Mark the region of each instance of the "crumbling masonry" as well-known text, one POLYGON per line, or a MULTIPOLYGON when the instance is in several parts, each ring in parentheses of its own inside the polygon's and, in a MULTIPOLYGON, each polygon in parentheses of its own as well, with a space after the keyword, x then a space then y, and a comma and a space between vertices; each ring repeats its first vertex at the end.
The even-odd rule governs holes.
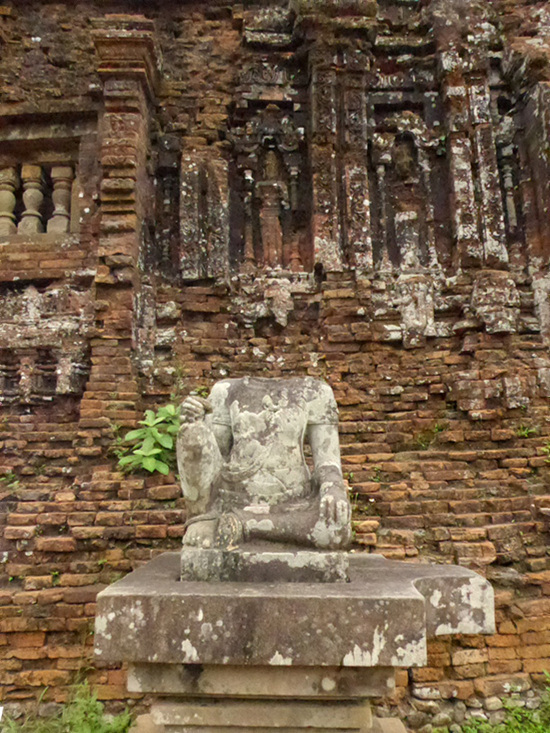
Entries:
MULTIPOLYGON (((179 547, 184 509, 174 477, 119 475, 112 449, 118 435, 138 420, 144 409, 231 375, 310 375, 328 380, 339 402, 344 466, 356 509, 356 548, 398 558, 459 563, 483 570, 497 587, 497 636, 434 642, 428 668, 401 672, 395 698, 424 701, 413 720, 448 699, 495 698, 511 688, 527 691, 550 665, 550 571, 546 514, 550 509, 550 9, 544 0, 270 0, 40 2, 19 0, 0 6, 0 493, 1 506, 0 677, 4 702, 26 701, 47 684, 52 699, 62 699, 67 685, 91 661, 91 627, 97 590, 160 551, 179 547)), ((121 671, 97 668, 89 673, 103 699, 125 698, 121 671)))

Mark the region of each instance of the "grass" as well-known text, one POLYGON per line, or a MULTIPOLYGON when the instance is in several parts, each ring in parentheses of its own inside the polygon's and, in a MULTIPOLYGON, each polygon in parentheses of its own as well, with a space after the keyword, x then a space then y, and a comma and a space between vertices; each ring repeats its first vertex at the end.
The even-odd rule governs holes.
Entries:
POLYGON ((38 704, 36 711, 28 713, 24 718, 15 720, 8 716, 2 723, 2 733, 127 733, 133 721, 130 714, 125 712, 115 717, 105 716, 103 704, 97 698, 86 682, 74 687, 68 702, 57 713, 43 717, 38 715, 38 704))

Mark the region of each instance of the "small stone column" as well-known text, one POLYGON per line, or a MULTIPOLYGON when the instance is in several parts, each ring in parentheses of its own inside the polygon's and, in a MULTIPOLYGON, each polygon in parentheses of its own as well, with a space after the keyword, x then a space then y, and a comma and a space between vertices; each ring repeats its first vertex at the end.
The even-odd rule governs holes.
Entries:
POLYGON ((263 264, 269 268, 280 267, 283 263, 283 235, 279 216, 280 210, 280 200, 279 183, 271 181, 266 181, 258 184, 260 204, 260 226, 262 238, 263 258, 263 264))
POLYGON ((18 233, 23 234, 29 234, 40 233, 44 231, 42 219, 42 215, 40 211, 44 198, 43 187, 43 178, 41 166, 28 164, 22 166, 22 171, 21 175, 24 189, 23 200, 25 207, 21 220, 18 226, 18 233))
POLYGON ((54 166, 51 171, 51 177, 54 188, 52 198, 55 208, 52 216, 48 223, 47 228, 48 233, 64 233, 69 230, 70 210, 71 195, 73 178, 73 169, 69 166, 54 166))
POLYGON ((16 202, 15 192, 19 185, 19 179, 16 168, 11 167, 0 170, 0 236, 12 235, 16 233, 17 229, 15 222, 14 210, 16 202))
POLYGON ((256 259, 254 249, 252 223, 252 194, 250 190, 247 190, 245 197, 245 220, 244 243, 243 263, 241 269, 243 273, 249 274, 254 272, 256 268, 256 259))

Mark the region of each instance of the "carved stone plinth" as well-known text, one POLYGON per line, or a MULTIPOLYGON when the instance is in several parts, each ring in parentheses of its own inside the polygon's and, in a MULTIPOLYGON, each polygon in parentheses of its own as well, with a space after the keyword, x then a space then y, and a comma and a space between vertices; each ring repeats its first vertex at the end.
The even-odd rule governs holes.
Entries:
POLYGON ((472 572, 456 566, 415 565, 388 561, 373 555, 349 555, 349 582, 262 582, 180 581, 180 553, 166 553, 99 594, 96 624, 96 659, 108 663, 130 662, 128 689, 154 694, 153 719, 167 733, 251 731, 299 731, 305 729, 397 733, 406 729, 397 721, 378 721, 372 718, 368 699, 389 693, 394 685, 393 668, 425 665, 427 638, 450 633, 476 634, 494 631, 493 592, 487 581, 472 572))

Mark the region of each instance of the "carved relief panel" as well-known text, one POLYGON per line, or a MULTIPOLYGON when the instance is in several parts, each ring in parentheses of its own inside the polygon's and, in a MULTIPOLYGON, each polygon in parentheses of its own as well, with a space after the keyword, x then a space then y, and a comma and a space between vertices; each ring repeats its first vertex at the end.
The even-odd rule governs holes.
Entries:
POLYGON ((437 132, 427 126, 421 114, 408 110, 379 115, 376 97, 373 106, 374 129, 370 149, 370 169, 373 197, 373 226, 375 233, 374 261, 377 267, 384 270, 396 268, 404 271, 422 268, 438 269, 439 265, 436 243, 436 228, 433 183, 433 172, 438 166, 438 157, 441 153, 441 143, 437 132))
POLYGON ((41 289, 31 284, 23 289, 10 287, 2 291, 2 312, 0 318, 0 402, 19 402, 24 404, 50 401, 57 395, 72 395, 81 393, 90 370, 88 341, 93 315, 93 310, 89 293, 71 286, 54 284, 41 289))
POLYGON ((307 228, 308 192, 305 151, 305 128, 297 124, 292 113, 283 106, 270 103, 239 124, 235 121, 230 137, 234 153, 233 169, 235 189, 232 201, 231 255, 233 264, 248 272, 258 268, 279 268, 298 272, 310 263, 307 248, 307 228))

